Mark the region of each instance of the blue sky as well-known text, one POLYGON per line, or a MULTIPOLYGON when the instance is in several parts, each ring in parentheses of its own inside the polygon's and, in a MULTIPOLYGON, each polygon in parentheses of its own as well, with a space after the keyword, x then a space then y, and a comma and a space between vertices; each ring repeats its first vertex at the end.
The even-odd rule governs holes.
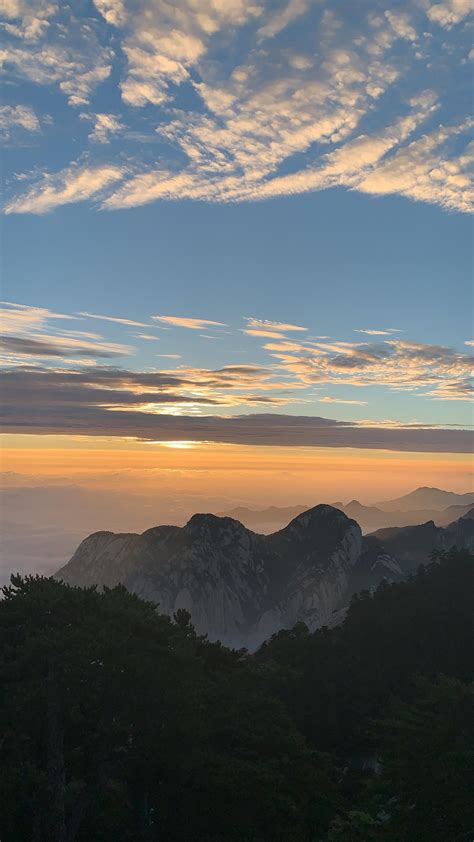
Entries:
POLYGON ((163 0, 105 0, 59 7, 44 0, 5 0, 4 103, 0 110, 5 182, 3 249, 4 344, 6 373, 13 385, 9 432, 21 428, 22 389, 38 402, 32 432, 44 431, 66 385, 83 389, 57 410, 56 432, 91 430, 131 406, 131 393, 141 393, 121 430, 135 435, 143 416, 276 414, 313 416, 403 429, 469 426, 472 319, 471 192, 468 173, 472 158, 470 99, 472 52, 471 0, 393 4, 374 2, 330 4, 300 0, 278 3, 255 0, 184 0, 170 5, 163 0), (107 374, 112 400, 96 408, 100 372, 107 374), (111 370, 129 372, 118 380, 111 370))

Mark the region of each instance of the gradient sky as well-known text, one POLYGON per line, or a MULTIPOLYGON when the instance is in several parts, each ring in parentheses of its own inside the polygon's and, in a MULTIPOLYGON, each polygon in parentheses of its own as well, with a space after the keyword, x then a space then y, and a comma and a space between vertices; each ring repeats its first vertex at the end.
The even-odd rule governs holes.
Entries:
MULTIPOLYGON (((239 462, 261 460, 264 471, 284 472, 287 458, 309 470, 319 452, 324 476, 337 475, 344 455, 353 484, 363 483, 363 494, 379 496, 395 471, 398 491, 431 481, 464 491, 469 485, 472 413, 472 192, 468 175, 473 157, 470 87, 472 75, 472 0, 403 3, 345 2, 230 0, 100 0, 58 5, 47 0, 3 0, 3 103, 0 110, 4 180, 2 329, 6 471, 52 476, 44 464, 44 435, 58 475, 78 475, 63 454, 101 442, 97 473, 119 470, 121 451, 143 471, 143 446, 130 450, 130 442, 205 442, 200 448, 156 449, 165 469, 222 471, 208 481, 223 494, 222 475, 235 478, 239 462)), ((272 496, 269 477, 259 488, 272 496)), ((296 478, 287 496, 298 498, 296 478)))

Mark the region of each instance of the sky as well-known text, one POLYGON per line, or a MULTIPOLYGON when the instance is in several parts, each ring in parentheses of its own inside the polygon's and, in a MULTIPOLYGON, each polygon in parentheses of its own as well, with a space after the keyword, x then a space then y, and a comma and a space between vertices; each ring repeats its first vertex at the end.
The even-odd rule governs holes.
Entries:
POLYGON ((57 4, 52 0, 0 0, 2 21, 0 129, 4 188, 2 224, 3 475, 6 486, 44 487, 64 483, 95 489, 155 493, 161 502, 155 517, 174 516, 165 499, 221 509, 223 503, 297 503, 328 499, 378 500, 431 484, 466 492, 472 487, 472 183, 472 0, 336 3, 313 0, 99 0, 57 4))

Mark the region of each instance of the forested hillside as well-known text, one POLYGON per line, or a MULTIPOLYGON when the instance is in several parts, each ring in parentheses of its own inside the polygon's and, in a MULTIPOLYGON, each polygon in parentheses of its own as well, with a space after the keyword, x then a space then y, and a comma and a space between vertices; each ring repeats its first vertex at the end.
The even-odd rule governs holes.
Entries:
POLYGON ((228 649, 196 635, 185 610, 170 619, 120 586, 109 590, 81 589, 42 577, 14 578, 0 603, 0 722, 2 734, 0 764, 0 837, 3 842, 137 842, 318 842, 387 840, 391 842, 462 842, 473 831, 474 711, 473 676, 474 556, 454 549, 402 584, 381 585, 373 597, 366 592, 354 597, 343 625, 310 634, 304 624, 277 634, 254 655, 228 649))

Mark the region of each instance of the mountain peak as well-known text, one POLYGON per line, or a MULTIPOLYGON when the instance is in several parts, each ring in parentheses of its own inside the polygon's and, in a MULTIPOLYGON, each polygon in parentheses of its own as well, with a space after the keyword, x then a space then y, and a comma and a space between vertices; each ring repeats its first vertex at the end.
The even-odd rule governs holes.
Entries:
POLYGON ((339 509, 329 504, 319 504, 298 515, 290 522, 286 528, 297 527, 301 527, 306 528, 314 523, 324 520, 350 521, 346 514, 339 509))
POLYGON ((241 522, 233 518, 225 516, 223 517, 210 513, 196 513, 189 519, 184 528, 190 532, 213 531, 213 532, 231 529, 235 531, 245 531, 245 528, 241 522))

